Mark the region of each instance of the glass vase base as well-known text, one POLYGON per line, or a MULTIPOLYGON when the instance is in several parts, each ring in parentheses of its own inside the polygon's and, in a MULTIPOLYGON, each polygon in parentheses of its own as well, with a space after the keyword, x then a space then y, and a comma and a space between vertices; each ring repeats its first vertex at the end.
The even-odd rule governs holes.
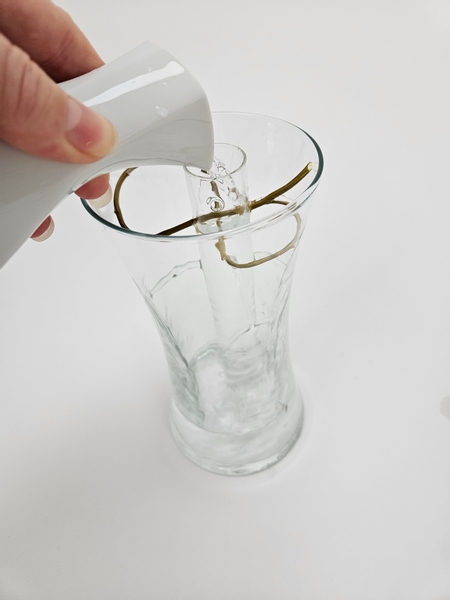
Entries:
POLYGON ((297 394, 274 419, 263 427, 242 433, 211 432, 198 427, 185 418, 173 403, 171 417, 171 428, 174 439, 184 454, 197 465, 211 472, 224 475, 233 476, 250 475, 264 470, 277 463, 292 449, 300 435, 303 424, 304 411, 301 393, 297 389, 297 394))

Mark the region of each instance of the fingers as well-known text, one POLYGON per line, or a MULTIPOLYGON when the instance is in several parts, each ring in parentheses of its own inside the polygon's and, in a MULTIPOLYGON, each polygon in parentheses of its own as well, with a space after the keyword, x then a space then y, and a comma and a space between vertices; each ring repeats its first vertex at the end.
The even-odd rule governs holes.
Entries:
POLYGON ((90 200, 99 198, 105 194, 108 190, 109 186, 109 175, 105 174, 100 176, 93 180, 85 184, 76 191, 76 194, 82 198, 90 200))
POLYGON ((111 201, 113 197, 112 187, 108 186, 107 191, 101 196, 97 198, 93 199, 92 199, 88 202, 92 205, 91 206, 97 209, 103 208, 108 205, 111 201))
MULTIPOLYGON (((78 28, 67 13, 48 0, 0 0, 0 138, 24 151, 41 157, 65 162, 82 163, 92 162, 104 156, 113 149, 116 139, 116 132, 111 124, 101 116, 65 94, 54 82, 65 81, 101 66, 103 62, 83 33, 78 28)), ((78 192, 80 196, 106 203, 110 199, 109 176, 105 175, 84 185, 78 192)), ((31 236, 36 241, 47 239, 53 231, 55 223, 49 216, 31 236)))
POLYGON ((50 215, 36 230, 30 237, 35 241, 40 242, 45 240, 49 238, 52 234, 54 230, 54 224, 53 220, 50 215))
MULTIPOLYGON (((76 193, 81 197, 89 200, 92 206, 96 208, 102 208, 108 204, 112 199, 112 190, 109 184, 109 175, 102 175, 89 182, 78 189, 76 193)), ((30 237, 35 241, 40 242, 46 240, 53 234, 55 227, 54 221, 50 215, 41 224, 30 237)))
POLYGON ((69 99, 65 93, 52 83, 51 79, 58 81, 70 79, 101 66, 103 62, 85 36, 74 23, 68 14, 49 0, 0 0, 0 27, 2 36, 0 40, 0 137, 27 152, 50 159, 77 163, 92 162, 108 153, 114 143, 115 133, 109 122, 73 99, 69 99))
POLYGON ((14 44, 20 47, 53 79, 58 82, 67 80, 90 71, 102 65, 103 62, 88 40, 66 12, 49 0, 0 0, 0 20, 2 33, 14 44))
POLYGON ((53 82, 27 54, 0 34, 0 82, 5 82, 0 87, 0 138, 24 151, 41 157, 59 161, 75 163, 86 163, 95 161, 104 156, 113 149, 116 139, 116 133, 112 124, 105 118, 69 96, 53 82))

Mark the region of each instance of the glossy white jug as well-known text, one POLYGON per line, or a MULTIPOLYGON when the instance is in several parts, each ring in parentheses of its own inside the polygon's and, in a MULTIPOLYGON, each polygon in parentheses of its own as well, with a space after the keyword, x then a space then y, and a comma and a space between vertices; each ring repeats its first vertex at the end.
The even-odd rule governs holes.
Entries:
POLYGON ((92 72, 59 85, 69 94, 106 117, 114 124, 118 133, 118 143, 114 151, 106 157, 94 163, 78 165, 56 162, 31 156, 0 141, 0 268, 4 265, 62 199, 96 176, 117 169, 144 164, 177 164, 209 169, 212 163, 214 139, 210 108, 203 89, 187 70, 170 54, 147 41, 130 52, 92 72))

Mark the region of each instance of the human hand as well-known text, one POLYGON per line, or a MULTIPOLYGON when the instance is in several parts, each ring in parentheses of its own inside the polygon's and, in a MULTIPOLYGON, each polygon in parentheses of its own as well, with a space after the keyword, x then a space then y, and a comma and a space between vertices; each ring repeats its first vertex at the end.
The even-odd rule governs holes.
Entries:
MULTIPOLYGON (((112 150, 116 141, 116 132, 112 124, 105 118, 69 96, 55 83, 71 79, 101 66, 103 62, 90 43, 68 14, 49 0, 0 0, 0 139, 26 152, 47 159, 72 163, 89 163, 100 159, 112 150)), ((103 175, 79 188, 77 194, 88 199, 96 199, 110 192, 108 175, 103 175)), ((39 240, 45 239, 53 232, 54 223, 49 216, 30 237, 39 240)))

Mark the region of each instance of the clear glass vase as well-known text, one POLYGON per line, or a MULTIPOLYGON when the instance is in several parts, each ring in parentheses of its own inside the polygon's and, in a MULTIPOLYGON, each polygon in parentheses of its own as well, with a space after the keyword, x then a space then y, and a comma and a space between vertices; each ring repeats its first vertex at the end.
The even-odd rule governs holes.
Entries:
POLYGON ((288 304, 298 244, 306 222, 311 196, 320 180, 323 164, 320 148, 310 136, 296 126, 274 118, 241 113, 215 113, 213 117, 216 143, 215 164, 210 173, 195 169, 166 166, 142 167, 112 176, 116 181, 115 210, 113 203, 98 210, 84 200, 84 206, 105 228, 126 264, 156 322, 166 354, 172 388, 171 425, 174 438, 185 454, 196 463, 210 471, 232 475, 248 474, 265 469, 279 460, 291 449, 300 434, 303 418, 303 402, 291 365, 288 340, 288 304))

